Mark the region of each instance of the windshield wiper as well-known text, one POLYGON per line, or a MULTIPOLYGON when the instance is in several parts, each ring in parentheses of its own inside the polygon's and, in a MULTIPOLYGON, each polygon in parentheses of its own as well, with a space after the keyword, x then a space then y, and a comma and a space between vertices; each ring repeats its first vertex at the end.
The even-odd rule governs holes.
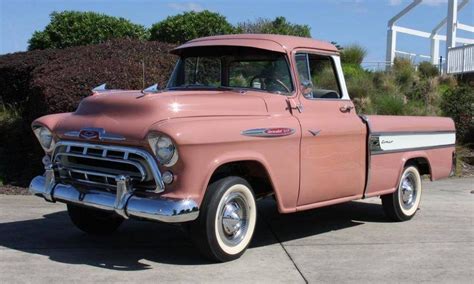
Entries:
POLYGON ((244 89, 231 87, 227 86, 209 86, 197 84, 190 84, 186 85, 178 86, 167 88, 171 90, 182 89, 200 89, 211 90, 230 91, 240 93, 245 93, 248 91, 244 89))
POLYGON ((225 86, 219 86, 215 88, 218 90, 222 90, 235 92, 240 93, 246 93, 247 91, 248 90, 237 88, 225 86))

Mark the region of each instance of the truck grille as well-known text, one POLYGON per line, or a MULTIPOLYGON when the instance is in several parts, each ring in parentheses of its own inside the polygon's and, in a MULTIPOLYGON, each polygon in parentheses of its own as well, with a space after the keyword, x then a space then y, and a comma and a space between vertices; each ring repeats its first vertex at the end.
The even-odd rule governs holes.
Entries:
POLYGON ((116 189, 115 177, 118 175, 124 175, 130 177, 134 189, 150 190, 161 192, 164 188, 160 173, 154 158, 147 152, 143 150, 135 148, 123 147, 64 141, 59 141, 56 146, 53 157, 53 162, 57 170, 59 180, 63 183, 70 183, 101 188, 111 191, 116 189))

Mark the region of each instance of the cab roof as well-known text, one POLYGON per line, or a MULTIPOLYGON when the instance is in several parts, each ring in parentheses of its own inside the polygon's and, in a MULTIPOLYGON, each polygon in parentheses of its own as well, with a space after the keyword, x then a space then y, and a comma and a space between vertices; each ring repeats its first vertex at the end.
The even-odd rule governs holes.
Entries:
POLYGON ((284 53, 291 51, 296 48, 306 48, 319 50, 332 53, 338 53, 338 49, 333 45, 327 42, 317 40, 309 38, 283 35, 265 34, 234 34, 230 35, 224 35, 212 36, 194 39, 185 43, 182 45, 175 48, 171 52, 175 54, 179 54, 185 49, 194 47, 217 46, 235 46, 250 47, 267 50, 284 53))

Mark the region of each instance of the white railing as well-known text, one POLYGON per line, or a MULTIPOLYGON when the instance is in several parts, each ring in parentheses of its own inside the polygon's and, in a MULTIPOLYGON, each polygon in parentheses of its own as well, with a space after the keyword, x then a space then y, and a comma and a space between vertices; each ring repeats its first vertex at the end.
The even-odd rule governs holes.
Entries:
POLYGON ((448 55, 448 59, 447 74, 458 74, 463 73, 474 72, 474 44, 469 44, 471 45, 466 45, 457 47, 449 48, 448 55))

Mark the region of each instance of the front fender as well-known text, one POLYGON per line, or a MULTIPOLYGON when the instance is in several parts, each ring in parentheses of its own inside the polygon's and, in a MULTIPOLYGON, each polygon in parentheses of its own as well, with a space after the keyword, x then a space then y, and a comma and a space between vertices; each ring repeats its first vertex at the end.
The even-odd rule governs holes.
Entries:
POLYGON ((176 183, 169 187, 165 195, 176 198, 184 197, 196 200, 201 203, 210 179, 215 170, 220 166, 230 162, 243 161, 256 161, 264 166, 271 180, 277 198, 279 210, 283 212, 295 212, 299 186, 299 145, 301 133, 298 121, 293 117, 289 115, 274 117, 244 117, 194 118, 172 119, 162 123, 155 124, 151 130, 169 135, 177 145, 179 156, 178 163, 170 169, 177 176, 176 183), (260 128, 265 127, 286 127, 295 129, 295 132, 290 135, 282 137, 253 137, 242 135, 242 131, 249 129, 260 128))

